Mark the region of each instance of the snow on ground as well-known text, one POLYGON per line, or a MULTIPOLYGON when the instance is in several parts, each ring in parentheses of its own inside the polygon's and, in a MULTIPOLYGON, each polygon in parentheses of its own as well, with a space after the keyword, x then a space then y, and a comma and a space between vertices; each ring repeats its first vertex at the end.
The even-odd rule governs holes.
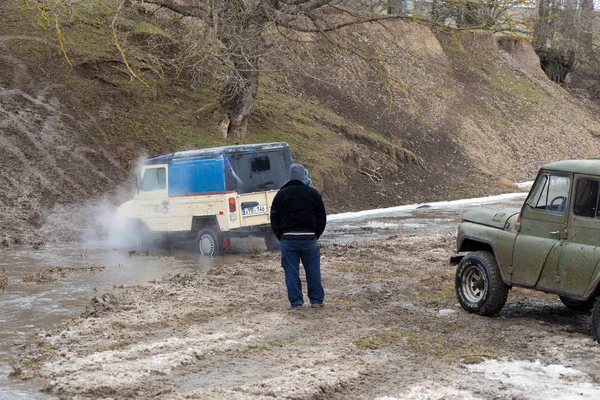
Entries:
POLYGON ((537 361, 517 360, 513 361, 499 360, 489 360, 481 363, 466 366, 470 374, 454 381, 452 385, 446 385, 433 381, 423 382, 413 386, 407 391, 395 397, 380 397, 376 400, 440 400, 454 399, 469 400, 495 398, 539 400, 551 399, 555 400, 600 399, 600 385, 594 384, 590 376, 578 370, 555 364, 547 365, 537 361), (471 379, 477 380, 478 384, 474 382, 470 384, 465 381, 471 379), (489 381, 487 384, 481 382, 482 378, 489 381))
POLYGON ((500 195, 450 201, 406 205, 380 209, 367 210, 356 212, 351 212, 329 215, 327 216, 328 222, 333 221, 378 216, 416 210, 419 208, 438 209, 451 207, 471 205, 479 205, 488 204, 527 197, 527 193, 510 193, 500 195))
POLYGON ((468 366, 469 372, 483 374, 488 380, 499 381, 505 385, 506 397, 521 396, 526 393, 529 400, 538 400, 552 399, 556 400, 585 399, 600 399, 600 385, 594 384, 590 376, 578 370, 554 364, 546 365, 538 361, 533 362, 524 360, 509 361, 489 360, 482 363, 468 366))
POLYGON ((516 183, 516 186, 522 189, 528 189, 532 187, 534 182, 535 181, 528 181, 524 182, 516 183))

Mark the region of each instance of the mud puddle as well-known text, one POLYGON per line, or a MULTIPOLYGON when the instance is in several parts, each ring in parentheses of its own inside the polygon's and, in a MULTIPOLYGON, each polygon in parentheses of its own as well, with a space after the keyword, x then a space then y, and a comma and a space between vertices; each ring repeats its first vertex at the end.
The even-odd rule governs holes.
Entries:
MULTIPOLYGON (((162 278, 166 274, 193 274, 203 272, 223 263, 235 263, 248 257, 248 253, 265 250, 262 239, 251 239, 232 242, 232 248, 223 256, 212 259, 181 249, 141 251, 121 250, 99 245, 85 246, 81 244, 45 246, 39 249, 17 248, 0 252, 0 271, 5 270, 10 280, 6 290, 0 293, 1 312, 0 317, 0 388, 5 399, 33 398, 46 399, 51 397, 39 392, 42 382, 12 380, 7 377, 12 370, 8 362, 9 352, 30 341, 35 333, 44 334, 44 330, 51 330, 53 326, 81 314, 94 296, 99 295, 116 286, 143 285, 162 278), (51 269, 50 280, 36 283, 34 278, 51 269)), ((368 216, 344 219, 332 219, 322 239, 324 243, 347 243, 383 239, 393 236, 407 237, 452 232, 456 229, 462 214, 477 205, 470 204, 451 208, 426 207, 393 213, 384 213, 376 217, 368 216)), ((519 199, 484 205, 491 208, 519 207, 523 199, 519 199)))
POLYGON ((94 296, 99 295, 116 286, 143 285, 162 278, 166 274, 193 274, 212 268, 222 262, 244 257, 243 253, 211 258, 184 251, 152 250, 148 251, 118 250, 97 245, 84 246, 80 244, 44 246, 36 251, 29 248, 12 249, 0 252, 0 271, 4 269, 9 281, 5 291, 0 293, 1 312, 0 317, 0 388, 3 399, 34 398, 50 398, 38 392, 39 386, 38 382, 21 382, 7 378, 12 369, 9 364, 9 352, 29 341, 34 333, 50 329, 55 325, 81 314, 94 296))

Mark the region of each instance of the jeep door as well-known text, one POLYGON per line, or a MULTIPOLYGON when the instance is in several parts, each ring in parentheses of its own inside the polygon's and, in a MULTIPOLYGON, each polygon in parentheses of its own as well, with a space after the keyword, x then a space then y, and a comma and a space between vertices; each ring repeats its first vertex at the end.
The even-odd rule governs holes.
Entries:
POLYGON ((536 286, 543 268, 556 271, 558 264, 558 257, 566 226, 571 182, 571 175, 567 174, 548 171, 541 171, 521 211, 519 233, 515 239, 511 283, 532 287, 536 286))
POLYGON ((167 189, 168 185, 167 176, 167 165, 154 165, 145 167, 142 173, 142 181, 139 193, 136 200, 139 202, 139 215, 143 222, 151 229, 157 231, 165 230, 166 225, 171 221, 171 215, 169 205, 169 198, 167 189))
POLYGON ((600 187, 600 177, 593 176, 575 175, 572 212, 569 217, 566 242, 562 247, 559 260, 559 272, 556 277, 560 294, 580 296, 584 295, 600 259, 600 214, 598 202, 600 187))

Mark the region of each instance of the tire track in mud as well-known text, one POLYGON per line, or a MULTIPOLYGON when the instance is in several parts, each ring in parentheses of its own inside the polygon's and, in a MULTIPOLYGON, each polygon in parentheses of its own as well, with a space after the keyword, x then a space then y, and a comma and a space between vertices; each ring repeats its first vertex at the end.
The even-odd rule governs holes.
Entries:
MULTIPOLYGON (((519 397, 530 398, 519 378, 537 379, 561 366, 591 393, 600 390, 596 361, 600 351, 587 332, 588 316, 570 313, 553 297, 521 289, 511 292, 506 308, 495 318, 480 317, 464 312, 456 304, 453 283, 453 267, 448 265, 454 237, 447 235, 421 238, 400 238, 360 244, 322 246, 322 265, 327 307, 288 312, 279 255, 271 253, 252 254, 246 259, 222 263, 215 269, 197 274, 169 276, 154 284, 114 289, 106 303, 93 303, 83 317, 62 326, 20 357, 26 360, 42 348, 50 349, 38 374, 49 379, 48 392, 63 396, 128 398, 135 397, 175 399, 202 398, 245 399, 283 398, 294 399, 424 399, 463 399, 519 397), (482 376, 478 369, 481 362, 505 359, 497 365, 500 376, 507 370, 506 380, 482 376), (542 364, 534 371, 529 367, 538 361, 542 364)), ((559 379, 553 387, 574 390, 559 379)))
MULTIPOLYGON (((218 300, 226 297, 210 295, 188 303, 200 288, 204 294, 206 287, 201 285, 175 292, 172 288, 154 287, 151 292, 160 293, 159 297, 179 296, 180 307, 165 309, 155 306, 153 293, 144 292, 135 302, 137 310, 118 317, 119 333, 106 328, 105 322, 82 330, 76 328, 67 330, 60 337, 48 340, 54 343, 89 338, 89 328, 99 337, 105 331, 104 339, 116 343, 100 344, 100 347, 113 347, 126 338, 134 343, 122 349, 99 351, 90 354, 85 351, 63 352, 63 358, 44 367, 41 372, 51 374, 54 378, 49 388, 54 393, 77 393, 87 396, 157 396, 162 392, 177 398, 239 398, 274 397, 319 398, 312 396, 315 392, 332 393, 358 377, 365 368, 361 365, 349 364, 342 353, 347 342, 335 343, 329 335, 320 335, 319 328, 313 341, 297 335, 298 331, 306 331, 320 324, 309 316, 271 310, 274 306, 268 305, 264 312, 252 313, 252 308, 229 311, 234 305, 218 300), (155 309, 144 314, 144 322, 151 326, 160 325, 156 330, 139 335, 139 328, 145 326, 136 315, 141 307, 147 311, 150 306, 155 309), (189 318, 203 318, 205 323, 184 322, 189 318), (212 302, 215 306, 208 310, 201 305, 212 302), (290 356, 290 345, 294 352, 290 356)), ((100 323, 103 316, 94 314, 100 323)), ((323 310, 303 310, 318 313, 323 310)))

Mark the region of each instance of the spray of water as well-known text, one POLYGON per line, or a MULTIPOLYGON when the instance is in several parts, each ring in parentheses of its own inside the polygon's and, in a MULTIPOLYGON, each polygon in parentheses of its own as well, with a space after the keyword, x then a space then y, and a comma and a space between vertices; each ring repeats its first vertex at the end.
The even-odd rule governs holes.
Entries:
POLYGON ((93 199, 81 204, 62 204, 55 206, 48 216, 44 225, 40 230, 44 242, 60 242, 79 241, 88 246, 108 246, 116 248, 134 248, 139 246, 145 238, 139 226, 127 218, 126 208, 129 201, 135 197, 135 181, 134 176, 140 172, 143 161, 148 155, 142 154, 138 158, 132 170, 132 178, 118 186, 110 193, 100 198, 93 199))

